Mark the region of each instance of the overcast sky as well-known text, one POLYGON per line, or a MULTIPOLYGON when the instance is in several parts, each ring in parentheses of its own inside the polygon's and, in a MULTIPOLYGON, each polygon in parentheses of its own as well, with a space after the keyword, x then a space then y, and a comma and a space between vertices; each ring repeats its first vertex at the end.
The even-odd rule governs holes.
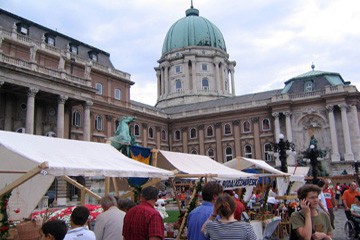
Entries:
MULTIPOLYGON (((282 88, 286 80, 311 70, 310 64, 314 63, 316 70, 340 73, 345 80, 360 88, 360 0, 237 0, 194 0, 194 7, 200 10, 200 16, 205 17, 217 26, 223 34, 230 59, 236 61, 235 73, 236 91, 237 95, 282 88)), ((131 99, 151 105, 156 104, 156 75, 154 69, 158 65, 157 60, 161 58, 162 45, 166 34, 171 25, 181 18, 185 17, 185 10, 190 7, 190 0, 34 0, 30 1, 18 0, 0 0, 0 7, 8 11, 110 53, 110 57, 115 68, 130 73, 135 84, 131 88, 131 99)))

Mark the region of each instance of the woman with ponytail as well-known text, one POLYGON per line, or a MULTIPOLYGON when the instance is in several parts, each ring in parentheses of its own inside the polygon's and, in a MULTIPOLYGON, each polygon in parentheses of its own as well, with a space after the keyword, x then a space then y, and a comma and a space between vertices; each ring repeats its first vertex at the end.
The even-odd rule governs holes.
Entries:
POLYGON ((214 211, 208 220, 204 225, 202 230, 206 237, 212 240, 229 240, 233 239, 240 240, 256 240, 257 238, 255 233, 252 227, 249 223, 238 221, 234 218, 234 213, 236 208, 236 204, 233 198, 229 194, 225 193, 219 195, 215 203, 214 207, 214 211))

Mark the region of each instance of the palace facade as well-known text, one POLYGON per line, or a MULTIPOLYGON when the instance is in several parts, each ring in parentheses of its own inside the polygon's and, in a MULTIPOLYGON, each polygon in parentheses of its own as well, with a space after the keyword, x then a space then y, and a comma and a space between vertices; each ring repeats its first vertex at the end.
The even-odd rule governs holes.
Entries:
MULTIPOLYGON (((107 138, 113 135, 120 117, 125 116, 136 116, 136 122, 132 125, 133 133, 140 146, 196 154, 207 155, 219 162, 225 162, 237 156, 262 159, 273 165, 279 165, 271 153, 271 144, 279 141, 280 132, 284 134, 286 139, 294 143, 297 154, 289 158, 288 165, 294 165, 303 158, 301 152, 308 148, 311 136, 315 136, 318 142, 318 147, 328 152, 322 162, 328 174, 339 174, 345 170, 349 173, 355 160, 360 161, 359 119, 360 95, 355 86, 343 79, 339 73, 315 70, 314 65, 310 71, 286 81, 283 88, 237 96, 235 92, 235 61, 231 60, 221 31, 207 19, 200 16, 199 11, 191 6, 186 12, 186 16, 172 25, 165 37, 161 56, 155 69, 157 85, 157 106, 151 106, 131 100, 131 87, 135 82, 129 73, 114 68, 111 62, 109 53, 1 9, 0 11, 0 129, 10 131, 87 141, 106 142, 107 138)), ((63 195, 69 196, 64 189, 63 195)))

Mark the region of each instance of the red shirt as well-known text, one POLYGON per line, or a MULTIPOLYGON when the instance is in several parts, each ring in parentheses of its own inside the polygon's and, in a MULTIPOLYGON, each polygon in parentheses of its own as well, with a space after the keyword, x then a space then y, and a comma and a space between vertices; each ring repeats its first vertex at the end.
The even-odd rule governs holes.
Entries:
POLYGON ((237 205, 234 213, 234 218, 238 220, 239 222, 241 219, 242 212, 246 210, 245 206, 243 204, 239 199, 235 199, 236 205, 237 205))
POLYGON ((159 213, 152 205, 145 201, 143 201, 138 205, 130 209, 126 214, 124 220, 123 231, 123 235, 126 240, 147 240, 151 237, 158 237, 164 240, 164 223, 162 218, 159 213))
POLYGON ((326 188, 328 189, 324 189, 323 191, 325 198, 327 206, 327 208, 332 208, 334 207, 332 202, 333 196, 334 198, 334 193, 332 189, 330 188, 326 188))

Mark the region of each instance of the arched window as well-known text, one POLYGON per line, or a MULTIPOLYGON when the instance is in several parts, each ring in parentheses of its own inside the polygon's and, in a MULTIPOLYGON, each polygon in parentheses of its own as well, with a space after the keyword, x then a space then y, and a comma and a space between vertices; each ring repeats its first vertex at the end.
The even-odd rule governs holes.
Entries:
POLYGON ((174 139, 177 141, 181 140, 181 134, 179 130, 176 130, 174 134, 174 139))
POLYGON ((250 122, 249 121, 245 121, 243 124, 243 132, 246 133, 250 132, 251 131, 250 122))
POLYGON ((270 130, 270 120, 266 118, 264 120, 263 118, 262 124, 262 128, 264 131, 269 130, 270 130))
POLYGON ((225 158, 226 162, 232 160, 233 158, 233 152, 231 147, 229 145, 227 148, 226 146, 225 153, 225 158))
POLYGON ((190 131, 190 139, 195 139, 197 136, 197 132, 195 128, 191 128, 190 131))
POLYGON ((272 147, 270 143, 265 143, 264 146, 264 158, 266 162, 270 162, 273 161, 273 157, 272 154, 270 154, 272 151, 272 147))
POLYGON ((121 98, 121 90, 117 88, 115 88, 114 91, 114 98, 118 100, 122 99, 121 98))
POLYGON ((213 148, 209 148, 207 151, 207 155, 212 159, 214 160, 215 156, 215 152, 213 148))
POLYGON ((227 122, 224 126, 224 134, 227 135, 231 134, 232 133, 231 130, 231 125, 228 123, 227 122))
POLYGON ((205 90, 209 90, 209 83, 207 78, 203 78, 205 79, 202 79, 202 89, 205 90))
POLYGON ((252 158, 252 149, 251 145, 245 145, 244 150, 244 156, 247 158, 252 158))
POLYGON ((97 115, 95 119, 95 129, 99 131, 102 131, 103 129, 103 119, 101 115, 97 115))
POLYGON ((162 130, 161 133, 161 139, 164 141, 168 140, 167 139, 167 135, 165 130, 162 130))
POLYGON ((214 134, 213 127, 212 126, 208 126, 206 130, 206 135, 207 137, 211 137, 215 135, 214 134))
POLYGON ((191 152, 191 154, 197 154, 197 150, 196 149, 192 149, 191 152))
POLYGON ((134 135, 136 136, 140 136, 140 128, 138 124, 135 124, 134 127, 134 135))
POLYGON ((149 137, 149 138, 153 139, 154 137, 154 132, 152 127, 149 127, 148 131, 149 137))
POLYGON ((103 85, 100 83, 96 83, 95 87, 96 89, 96 94, 101 95, 103 94, 103 85))
POLYGON ((81 116, 80 112, 76 110, 76 111, 73 112, 72 117, 72 125, 78 127, 82 126, 81 125, 81 116))
POLYGON ((175 82, 176 90, 176 92, 181 92, 182 90, 182 85, 181 80, 177 79, 175 82))

